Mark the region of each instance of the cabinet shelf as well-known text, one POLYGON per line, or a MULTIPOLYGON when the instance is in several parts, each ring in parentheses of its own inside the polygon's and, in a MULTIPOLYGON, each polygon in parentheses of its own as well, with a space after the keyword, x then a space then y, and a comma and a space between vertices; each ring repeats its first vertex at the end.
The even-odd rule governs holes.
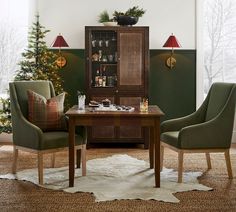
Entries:
POLYGON ((113 65, 117 65, 117 62, 111 62, 97 61, 92 61, 93 64, 100 64, 113 65))
POLYGON ((109 88, 115 88, 117 86, 91 86, 94 88, 102 89, 109 88))

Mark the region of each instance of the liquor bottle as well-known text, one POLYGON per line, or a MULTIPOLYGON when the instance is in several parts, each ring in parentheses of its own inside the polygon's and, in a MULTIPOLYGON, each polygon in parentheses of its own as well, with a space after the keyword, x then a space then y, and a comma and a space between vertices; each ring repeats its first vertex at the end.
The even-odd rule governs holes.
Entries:
POLYGON ((102 86, 105 87, 106 87, 106 66, 103 66, 103 68, 102 73, 103 71, 102 76, 103 74, 102 80, 103 78, 102 82, 102 86))
POLYGON ((102 59, 102 50, 99 50, 99 61, 103 60, 102 59))
POLYGON ((95 87, 99 86, 99 78, 100 76, 99 69, 97 69, 95 77, 95 87))
POLYGON ((106 76, 103 76, 103 80, 102 85, 104 87, 106 87, 106 76))
POLYGON ((103 86, 103 78, 102 71, 101 69, 100 74, 98 78, 98 86, 101 87, 103 86))

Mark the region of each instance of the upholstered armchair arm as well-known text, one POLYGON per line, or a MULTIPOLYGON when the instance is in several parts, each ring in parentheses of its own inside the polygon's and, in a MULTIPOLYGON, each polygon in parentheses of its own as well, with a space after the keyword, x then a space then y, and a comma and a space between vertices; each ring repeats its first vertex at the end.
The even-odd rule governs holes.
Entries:
POLYGON ((208 95, 202 104, 198 109, 198 110, 191 114, 180 118, 172 119, 162 122, 161 127, 161 133, 171 131, 179 131, 183 128, 187 126, 201 123, 206 120, 205 119, 205 118, 207 107, 207 106, 209 99, 209 95, 208 95))
POLYGON ((203 122, 205 117, 206 109, 206 101, 208 101, 208 99, 206 99, 198 110, 191 114, 180 118, 172 119, 162 122, 161 127, 161 133, 169 131, 178 131, 187 126, 197 124, 203 122))
POLYGON ((24 116, 23 116, 19 118, 15 118, 17 119, 16 122, 18 123, 16 127, 13 126, 13 140, 15 136, 17 137, 16 142, 13 142, 17 145, 18 141, 21 146, 23 146, 28 147, 36 149, 39 149, 40 145, 40 142, 43 138, 43 133, 41 129, 31 123, 27 120, 26 120, 24 116), (26 141, 31 141, 30 143, 26 141))
POLYGON ((39 128, 28 121, 23 115, 20 109, 20 107, 17 101, 16 100, 17 98, 15 92, 12 92, 11 101, 11 107, 12 119, 14 119, 13 124, 13 141, 15 145, 18 145, 35 149, 38 149, 40 145, 40 140, 42 140, 43 134, 43 133, 40 128, 39 128))
POLYGON ((182 129, 183 127, 199 123, 201 121, 195 118, 195 113, 192 114, 184 117, 169 120, 162 122, 161 127, 161 133, 169 131, 178 131, 182 129))
POLYGON ((24 116, 21 111, 20 106, 17 100, 16 90, 15 89, 14 85, 10 83, 9 85, 10 91, 11 112, 12 116, 13 138, 13 144, 18 145, 26 147, 35 149, 39 149, 40 143, 42 139, 43 135, 43 133, 40 128, 39 128, 28 121, 24 116))
POLYGON ((179 145, 180 148, 229 148, 231 144, 231 140, 232 136, 233 126, 235 110, 236 92, 232 93, 233 98, 229 98, 229 100, 224 107, 220 113, 214 118, 206 122, 186 127, 180 130, 178 142, 180 142, 179 145))

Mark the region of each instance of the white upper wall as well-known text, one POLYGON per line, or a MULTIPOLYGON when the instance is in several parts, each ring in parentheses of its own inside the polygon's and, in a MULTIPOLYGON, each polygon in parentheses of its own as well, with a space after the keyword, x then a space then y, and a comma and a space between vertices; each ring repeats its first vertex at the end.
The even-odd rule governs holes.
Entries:
POLYGON ((195 9, 195 0, 173 0, 169 1, 163 0, 121 0, 117 1, 107 0, 85 0, 33 0, 39 3, 34 7, 40 16, 40 23, 48 29, 51 30, 47 35, 46 40, 49 47, 57 35, 61 33, 71 48, 78 49, 84 49, 84 26, 91 26, 102 25, 97 22, 98 16, 102 11, 107 10, 111 17, 114 10, 121 11, 125 11, 129 8, 137 5, 147 11, 135 26, 149 26, 150 34, 150 49, 161 49, 170 34, 174 33, 178 39, 182 46, 182 49, 195 49, 195 24, 196 20, 195 9))

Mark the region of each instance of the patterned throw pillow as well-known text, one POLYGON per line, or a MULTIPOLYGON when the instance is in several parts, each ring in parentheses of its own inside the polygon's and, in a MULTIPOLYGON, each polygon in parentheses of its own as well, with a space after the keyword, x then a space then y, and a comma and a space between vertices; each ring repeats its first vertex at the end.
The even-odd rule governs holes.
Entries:
POLYGON ((47 99, 41 95, 36 93, 32 90, 28 90, 27 92, 28 96, 28 118, 30 122, 37 126, 44 131, 57 130, 65 130, 66 128, 66 121, 65 119, 63 109, 64 111, 64 103, 65 93, 60 94, 50 99, 47 99))

